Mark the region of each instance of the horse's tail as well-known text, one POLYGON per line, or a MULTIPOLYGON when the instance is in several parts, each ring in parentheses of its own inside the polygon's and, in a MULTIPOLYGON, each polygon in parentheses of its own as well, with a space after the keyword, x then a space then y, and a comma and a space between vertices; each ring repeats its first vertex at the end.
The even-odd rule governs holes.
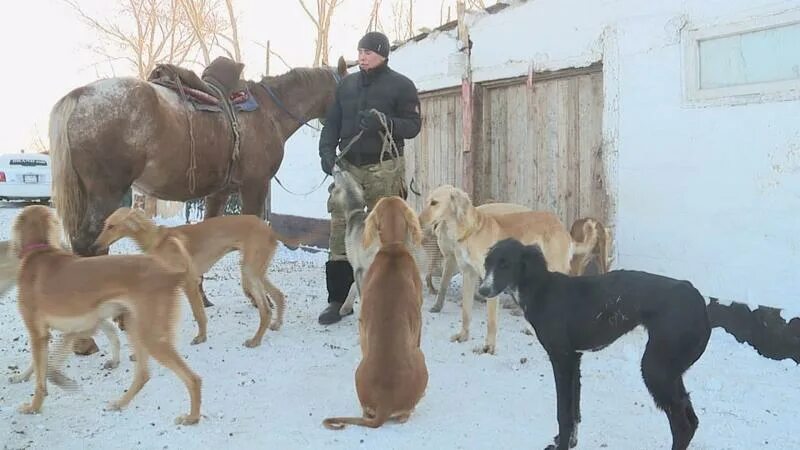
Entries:
POLYGON ((61 219, 68 238, 76 235, 87 208, 86 193, 78 175, 72 164, 70 143, 68 133, 69 129, 68 122, 77 104, 80 94, 76 90, 58 100, 50 113, 49 126, 50 150, 52 169, 53 202, 61 219))

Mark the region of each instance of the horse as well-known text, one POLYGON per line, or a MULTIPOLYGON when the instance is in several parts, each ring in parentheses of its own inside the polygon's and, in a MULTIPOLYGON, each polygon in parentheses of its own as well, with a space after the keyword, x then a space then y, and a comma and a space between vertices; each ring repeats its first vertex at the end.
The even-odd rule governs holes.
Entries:
POLYGON ((176 92, 166 87, 134 78, 107 78, 76 88, 58 100, 51 111, 49 131, 52 168, 53 201, 75 254, 93 256, 91 246, 102 229, 105 219, 116 209, 131 186, 158 199, 180 201, 205 197, 205 218, 219 216, 230 193, 238 191, 242 204, 242 213, 264 217, 265 199, 270 181, 278 170, 283 159, 285 141, 310 119, 322 118, 333 100, 338 83, 347 72, 345 60, 340 57, 337 67, 295 68, 281 75, 244 83, 259 106, 255 111, 238 113, 238 133, 225 114, 193 110, 176 92), (234 149, 234 137, 239 139, 238 152, 234 149))

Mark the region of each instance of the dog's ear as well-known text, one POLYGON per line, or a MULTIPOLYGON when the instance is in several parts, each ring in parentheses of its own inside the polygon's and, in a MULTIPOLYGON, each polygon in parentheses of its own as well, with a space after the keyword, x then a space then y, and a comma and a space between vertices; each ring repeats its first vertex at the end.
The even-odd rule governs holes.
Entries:
POLYGON ((148 220, 139 209, 131 209, 129 213, 125 218, 125 222, 132 231, 136 232, 143 231, 147 227, 146 221, 148 220))
POLYGON ((539 279, 545 275, 548 271, 546 261, 540 247, 536 244, 520 247, 520 269, 522 274, 527 278, 539 279))
POLYGON ((412 241, 415 246, 420 246, 422 242, 422 232, 418 217, 415 212, 411 209, 407 203, 404 203, 404 215, 411 238, 412 241))
POLYGON ((463 224, 467 219, 472 205, 468 196, 465 192, 458 190, 452 190, 450 196, 450 204, 453 209, 456 220, 459 224, 463 224))
POLYGON ((369 248, 378 237, 379 227, 378 221, 377 214, 375 214, 376 208, 368 215, 365 221, 365 226, 363 235, 362 240, 362 244, 364 248, 369 248))

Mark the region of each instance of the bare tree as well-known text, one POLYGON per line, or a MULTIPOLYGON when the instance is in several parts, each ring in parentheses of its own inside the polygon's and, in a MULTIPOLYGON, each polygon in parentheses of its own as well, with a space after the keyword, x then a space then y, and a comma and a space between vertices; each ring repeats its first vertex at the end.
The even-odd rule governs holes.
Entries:
POLYGON ((313 14, 306 4, 304 0, 298 0, 304 11, 314 24, 316 29, 317 35, 315 43, 315 51, 313 63, 314 68, 323 64, 327 64, 329 60, 328 55, 329 50, 328 39, 331 22, 336 7, 341 5, 344 0, 316 0, 316 12, 313 14))
POLYGON ((395 0, 392 4, 392 18, 393 34, 396 42, 402 42, 407 40, 414 36, 413 21, 413 12, 414 0, 395 0))
POLYGON ((380 12, 381 0, 373 0, 373 2, 366 31, 382 31, 383 27, 380 21, 380 12))
POLYGON ((240 62, 242 61, 242 57, 239 43, 238 28, 238 23, 234 13, 233 0, 225 0, 225 3, 228 14, 228 23, 229 23, 231 35, 229 39, 226 35, 222 34, 219 36, 227 39, 233 47, 234 51, 232 57, 235 61, 240 62))
POLYGON ((49 153, 49 145, 42 136, 43 136, 39 129, 38 124, 34 124, 34 125, 31 131, 31 137, 29 147, 31 149, 37 153, 49 153))
POLYGON ((101 43, 91 48, 106 60, 125 61, 134 68, 138 77, 144 79, 160 61, 178 64, 186 62, 192 50, 196 48, 196 41, 193 34, 185 25, 185 17, 177 6, 177 0, 128 0, 121 3, 116 15, 118 21, 104 20, 94 16, 81 8, 76 0, 63 0, 78 14, 79 18, 98 34, 101 43))
POLYGON ((117 0, 118 8, 112 19, 102 19, 83 9, 77 0, 62 0, 74 10, 83 22, 96 32, 100 42, 91 48, 107 62, 123 60, 131 65, 139 78, 145 79, 158 63, 186 64, 191 63, 203 64, 193 60, 199 51, 206 66, 210 62, 212 50, 219 47, 237 61, 241 58, 232 0, 225 0, 225 14, 221 0, 117 0), (233 54, 220 42, 220 38, 233 47, 233 54))

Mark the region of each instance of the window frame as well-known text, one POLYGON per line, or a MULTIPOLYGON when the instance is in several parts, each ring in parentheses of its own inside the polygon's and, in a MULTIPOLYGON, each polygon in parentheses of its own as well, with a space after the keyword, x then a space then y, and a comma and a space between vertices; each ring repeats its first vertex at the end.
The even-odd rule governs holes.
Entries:
POLYGON ((784 13, 733 23, 704 27, 697 27, 685 29, 683 33, 683 59, 685 67, 683 73, 685 80, 685 99, 689 104, 702 105, 721 103, 744 103, 800 99, 800 79, 763 82, 722 87, 701 89, 700 84, 700 41, 728 37, 800 24, 800 10, 789 13, 784 13))

